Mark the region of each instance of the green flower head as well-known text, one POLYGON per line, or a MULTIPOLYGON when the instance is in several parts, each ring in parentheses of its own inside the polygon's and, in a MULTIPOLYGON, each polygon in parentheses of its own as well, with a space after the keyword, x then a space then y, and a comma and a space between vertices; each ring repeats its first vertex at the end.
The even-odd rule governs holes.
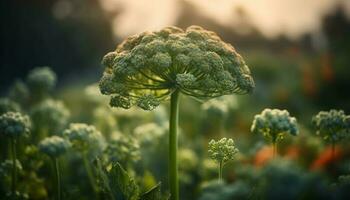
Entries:
POLYGON ((114 52, 110 52, 103 58, 102 63, 105 67, 105 71, 99 85, 101 93, 111 97, 110 105, 114 107, 119 107, 127 109, 134 105, 146 110, 152 110, 158 106, 162 101, 168 99, 172 92, 177 90, 186 95, 201 99, 206 99, 235 93, 242 94, 250 92, 254 87, 254 83, 249 70, 243 59, 230 44, 224 42, 213 32, 205 30, 198 26, 191 26, 185 30, 175 27, 167 27, 159 31, 151 32, 145 32, 128 38, 121 44, 117 48, 114 52))
POLYGON ((138 142, 134 139, 132 137, 126 136, 118 132, 116 132, 113 137, 109 141, 107 147, 105 151, 109 157, 110 161, 115 162, 119 162, 125 165, 138 161, 141 157, 140 147, 138 142))
POLYGON ((7 98, 0 98, 0 115, 5 113, 8 112, 16 112, 20 111, 20 106, 15 102, 14 102, 7 98))
POLYGON ((316 130, 316 134, 320 136, 325 140, 331 142, 336 142, 341 140, 346 137, 349 132, 350 128, 350 116, 345 115, 344 111, 340 110, 335 110, 333 109, 329 111, 320 111, 317 115, 313 116, 312 121, 312 123, 316 130))
POLYGON ((62 101, 48 99, 48 100, 43 101, 37 105, 33 107, 30 113, 31 118, 33 122, 34 129, 38 130, 39 129, 44 127, 48 129, 47 131, 51 132, 56 133, 63 128, 66 124, 70 115, 69 111, 63 103, 62 101))
POLYGON ((219 163, 221 162, 224 164, 228 162, 233 160, 235 155, 238 153, 238 149, 235 146, 233 139, 221 138, 223 139, 217 140, 219 141, 212 140, 209 142, 208 151, 210 158, 211 158, 219 163))
POLYGON ((18 112, 8 112, 0 116, 0 134, 3 134, 4 136, 11 137, 15 138, 26 134, 29 134, 31 125, 29 117, 18 112))
POLYGON ((255 115, 253 123, 251 127, 251 132, 255 133, 259 133, 272 140, 272 142, 276 142, 277 140, 282 139, 284 134, 286 133, 290 134, 294 136, 298 135, 298 130, 296 118, 290 116, 289 112, 287 110, 271 109, 264 109, 261 114, 255 115))
POLYGON ((49 156, 53 158, 56 158, 60 156, 66 152, 70 146, 70 143, 66 140, 58 136, 53 136, 46 138, 41 141, 38 146, 39 150, 49 156))
POLYGON ((73 149, 74 149, 81 152, 86 152, 91 150, 94 151, 102 151, 105 147, 105 143, 103 135, 97 130, 94 126, 81 123, 71 123, 68 129, 64 130, 63 135, 69 140, 72 145, 73 149))
POLYGON ((29 73, 27 77, 27 83, 29 88, 32 93, 36 93, 38 95, 45 95, 47 94, 55 87, 56 83, 56 74, 48 67, 38 67, 29 72, 29 73))

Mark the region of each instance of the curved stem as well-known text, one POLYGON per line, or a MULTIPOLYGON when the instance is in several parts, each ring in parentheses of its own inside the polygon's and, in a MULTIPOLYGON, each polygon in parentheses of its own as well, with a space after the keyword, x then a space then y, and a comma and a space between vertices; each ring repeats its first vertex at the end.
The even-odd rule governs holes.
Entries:
POLYGON ((178 146, 177 131, 178 127, 179 105, 179 92, 180 91, 176 90, 171 94, 170 107, 170 111, 169 132, 169 183, 171 196, 170 199, 173 200, 178 200, 179 198, 179 191, 178 172, 177 151, 178 146))
POLYGON ((56 182, 55 180, 56 188, 56 198, 57 200, 61 200, 61 180, 59 167, 59 163, 57 158, 52 158, 53 162, 53 163, 55 174, 56 182))
POLYGON ((11 194, 15 200, 16 187, 17 181, 17 163, 16 146, 16 140, 17 139, 14 138, 10 139, 11 146, 12 162, 12 181, 11 194))
POLYGON ((83 160, 86 171, 91 185, 93 190, 94 190, 94 192, 97 198, 99 196, 98 193, 98 188, 97 188, 94 176, 94 174, 91 167, 86 153, 84 153, 83 156, 83 160))

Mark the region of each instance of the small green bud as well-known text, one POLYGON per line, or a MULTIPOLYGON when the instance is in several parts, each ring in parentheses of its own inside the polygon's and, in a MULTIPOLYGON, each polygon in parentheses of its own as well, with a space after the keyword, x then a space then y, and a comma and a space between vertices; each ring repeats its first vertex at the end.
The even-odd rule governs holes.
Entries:
POLYGON ((345 115, 344 111, 340 110, 335 110, 333 109, 329 111, 320 111, 317 115, 313 116, 312 121, 313 126, 316 130, 316 134, 323 138, 325 141, 332 142, 337 142, 347 137, 348 137, 350 130, 350 117, 349 115, 345 115))
POLYGON ((49 156, 53 158, 56 158, 62 155, 67 151, 70 146, 70 143, 66 140, 58 136, 53 136, 46 138, 41 141, 38 146, 39 150, 49 156))
POLYGON ((29 117, 18 112, 8 112, 0 116, 0 134, 4 134, 4 136, 14 138, 25 135, 25 134, 29 134, 31 125, 29 117))
POLYGON ((298 130, 296 118, 290 116, 289 112, 287 110, 271 109, 264 109, 261 114, 255 115, 253 123, 251 127, 251 132, 255 133, 259 133, 272 140, 273 144, 274 143, 278 140, 283 138, 284 134, 290 134, 294 136, 298 135, 299 130, 298 130))
POLYGON ((217 140, 219 141, 212 140, 209 142, 208 151, 210 158, 211 158, 219 163, 221 162, 224 164, 228 162, 233 160, 235 155, 238 153, 238 149, 235 146, 233 139, 221 138, 223 139, 217 140))
POLYGON ((91 150, 94 151, 102 151, 105 147, 105 141, 103 136, 102 135, 94 126, 81 123, 71 123, 67 129, 63 132, 64 137, 68 139, 68 141, 72 144, 72 148, 78 151, 82 152, 86 152, 91 150))
POLYGON ((49 93, 55 87, 57 78, 55 73, 48 67, 38 67, 29 72, 29 73, 27 77, 27 83, 31 93, 35 93, 38 95, 45 95, 49 93))

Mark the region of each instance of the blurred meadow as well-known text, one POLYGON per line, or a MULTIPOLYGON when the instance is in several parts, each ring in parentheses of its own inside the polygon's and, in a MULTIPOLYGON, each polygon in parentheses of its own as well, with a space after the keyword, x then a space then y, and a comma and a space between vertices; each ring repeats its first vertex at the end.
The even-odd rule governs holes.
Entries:
POLYGON ((244 59, 251 72, 256 86, 251 93, 243 95, 226 95, 206 101, 200 101, 185 95, 180 95, 179 138, 178 154, 180 193, 180 200, 282 199, 350 199, 350 91, 350 10, 350 0, 114 0, 5 0, 0 3, 1 38, 0 53, 0 176, 0 199, 83 199, 153 200, 168 199, 170 194, 168 172, 169 101, 163 102, 152 111, 145 111, 137 107, 128 109, 114 108, 109 105, 109 97, 101 94, 98 84, 104 71, 101 59, 129 36, 146 31, 156 31, 168 26, 175 26, 185 29, 193 24, 217 33, 224 42, 231 44, 244 59), (230 149, 232 155, 221 171, 217 157, 213 152, 232 145, 227 141, 220 142, 222 138, 233 139, 237 153, 230 149), (288 124, 284 135, 277 133, 275 145, 271 127, 262 127, 275 117, 278 122, 286 120, 288 124), (284 110, 289 112, 270 110, 263 112, 266 108, 284 110), (6 115, 9 111, 13 114, 19 112, 22 116, 6 115), (219 142, 217 147, 215 143, 208 144, 212 139, 219 142), (260 125, 260 118, 268 122, 260 125))

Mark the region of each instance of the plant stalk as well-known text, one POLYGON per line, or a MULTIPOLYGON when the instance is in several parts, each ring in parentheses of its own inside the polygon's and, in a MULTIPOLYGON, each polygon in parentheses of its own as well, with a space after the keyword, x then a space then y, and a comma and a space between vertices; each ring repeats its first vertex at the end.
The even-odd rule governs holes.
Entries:
POLYGON ((94 174, 91 167, 86 153, 84 153, 83 156, 83 160, 86 171, 91 185, 93 190, 94 190, 94 192, 96 196, 97 199, 99 197, 98 193, 98 189, 96 185, 94 174))
POLYGON ((274 159, 277 155, 277 142, 275 141, 272 142, 273 153, 273 157, 274 159))
POLYGON ((220 183, 223 179, 223 161, 220 161, 219 164, 219 181, 220 183))
POLYGON ((61 178, 60 174, 59 163, 58 158, 52 158, 55 174, 56 182, 55 180, 56 186, 56 198, 57 200, 61 200, 61 178))
POLYGON ((178 142, 177 133, 178 128, 179 106, 179 92, 180 91, 176 90, 171 94, 170 105, 170 111, 169 132, 169 183, 171 196, 170 199, 173 200, 179 200, 179 192, 178 171, 177 150, 178 146, 178 142))
POLYGON ((16 195, 17 176, 17 163, 16 146, 16 140, 15 138, 11 138, 10 140, 11 146, 12 162, 12 181, 11 194, 14 199, 15 199, 16 195))

